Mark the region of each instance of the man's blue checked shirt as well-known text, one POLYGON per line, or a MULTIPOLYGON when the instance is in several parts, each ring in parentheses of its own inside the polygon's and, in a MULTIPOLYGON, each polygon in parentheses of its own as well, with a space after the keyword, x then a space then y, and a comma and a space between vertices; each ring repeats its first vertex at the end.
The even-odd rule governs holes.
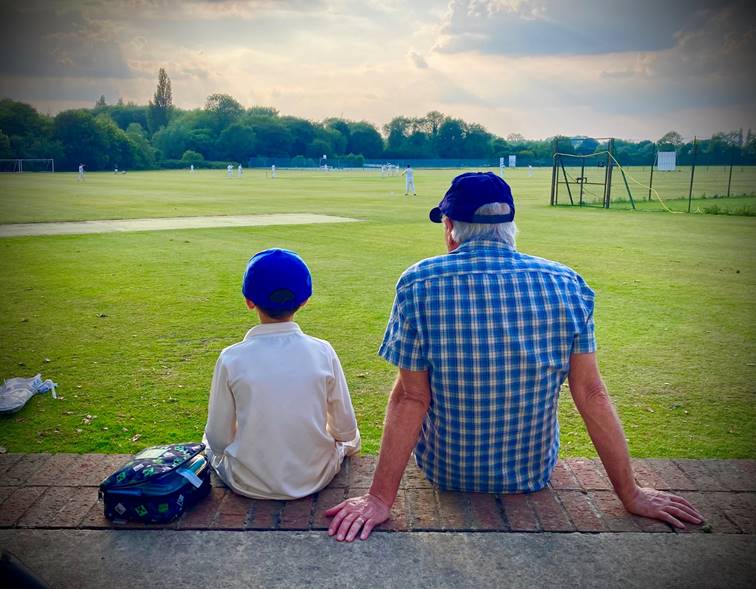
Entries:
POLYGON ((416 461, 430 480, 446 490, 503 493, 534 491, 546 486, 557 459, 559 444, 557 405, 560 388, 568 373, 570 354, 595 352, 593 313, 594 293, 576 272, 558 263, 520 253, 503 243, 485 240, 467 241, 449 254, 423 260, 406 270, 397 283, 395 301, 379 354, 397 367, 415 371, 429 370, 432 398, 415 451, 416 461))

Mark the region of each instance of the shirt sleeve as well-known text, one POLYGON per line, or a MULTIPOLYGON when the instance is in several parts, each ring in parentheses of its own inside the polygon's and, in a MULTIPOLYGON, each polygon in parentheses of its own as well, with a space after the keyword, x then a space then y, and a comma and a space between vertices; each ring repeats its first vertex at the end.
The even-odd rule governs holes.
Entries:
POLYGON ((327 420, 326 429, 338 442, 348 442, 354 440, 357 435, 357 423, 345 376, 336 352, 330 348, 333 378, 329 379, 327 395, 327 420))
POLYGON ((212 452, 217 456, 222 455, 226 448, 234 439, 236 432, 236 414, 235 401, 228 382, 228 373, 221 354, 217 360, 213 376, 209 401, 208 418, 205 430, 205 436, 212 452))
POLYGON ((379 351, 379 355, 392 364, 396 366, 407 370, 420 371, 428 369, 428 364, 413 314, 411 304, 407 297, 407 288, 398 286, 391 313, 379 351))
POLYGON ((578 302, 580 306, 581 315, 579 330, 573 341, 572 353, 592 353, 596 351, 596 344, 594 318, 594 301, 595 297, 594 292, 585 282, 582 278, 578 277, 579 281, 579 293, 578 302))

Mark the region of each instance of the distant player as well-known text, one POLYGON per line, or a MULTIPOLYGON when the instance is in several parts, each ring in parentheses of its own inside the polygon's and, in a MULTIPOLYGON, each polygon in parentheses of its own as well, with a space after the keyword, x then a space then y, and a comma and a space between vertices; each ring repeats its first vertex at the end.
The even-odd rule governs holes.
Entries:
POLYGON ((401 175, 405 176, 405 196, 408 196, 410 189, 412 190, 413 196, 416 196, 414 181, 414 172, 409 163, 404 170, 401 175))
POLYGON ((239 164, 237 169, 238 177, 242 177, 243 173, 243 169, 241 164, 239 164))
POLYGON ((380 168, 381 172, 381 177, 385 177, 386 175, 386 166, 385 164, 380 166, 382 167, 380 168))
POLYGON ((271 178, 276 178, 276 167, 274 163, 271 167, 271 178))
POLYGON ((233 177, 233 166, 230 164, 228 164, 227 169, 227 177, 229 178, 233 177))
POLYGON ((80 181, 84 181, 84 175, 85 177, 84 169, 85 165, 81 162, 78 167, 78 175, 77 180, 80 181))
POLYGON ((528 165, 528 177, 532 177, 533 175, 533 169, 532 165, 528 165))
POLYGON ((194 172, 194 165, 192 164, 190 164, 190 174, 193 174, 194 172))

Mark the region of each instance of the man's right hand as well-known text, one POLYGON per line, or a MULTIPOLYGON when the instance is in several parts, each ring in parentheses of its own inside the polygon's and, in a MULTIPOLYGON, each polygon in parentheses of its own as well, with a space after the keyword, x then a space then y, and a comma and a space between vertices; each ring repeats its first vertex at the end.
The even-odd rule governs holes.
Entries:
POLYGON ((375 526, 379 525, 389 519, 391 507, 373 495, 367 494, 362 496, 348 499, 325 511, 325 516, 334 518, 329 527, 328 536, 336 536, 336 540, 352 542, 361 530, 360 539, 366 540, 375 526))
POLYGON ((699 524, 704 520, 703 516, 683 497, 649 488, 636 487, 636 490, 632 497, 624 501, 625 508, 631 513, 645 517, 658 519, 677 528, 686 528, 682 521, 699 524))

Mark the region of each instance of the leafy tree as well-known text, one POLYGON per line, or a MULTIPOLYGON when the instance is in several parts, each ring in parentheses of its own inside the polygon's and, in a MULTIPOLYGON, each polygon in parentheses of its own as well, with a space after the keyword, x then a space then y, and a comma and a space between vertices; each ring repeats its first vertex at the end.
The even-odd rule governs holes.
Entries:
POLYGON ((234 122, 244 113, 244 109, 241 104, 228 94, 212 94, 206 99, 205 110, 212 115, 213 127, 218 133, 234 122))
POLYGON ((254 106, 247 109, 247 114, 251 116, 261 116, 276 117, 279 115, 279 111, 273 107, 261 106, 254 106))
POLYGON ((669 131, 656 142, 661 146, 665 146, 678 147, 682 146, 684 142, 683 138, 681 134, 675 131, 669 131))
POLYGON ((291 154, 304 155, 308 146, 313 140, 315 136, 315 129, 313 123, 304 119, 293 117, 282 117, 280 120, 288 130, 292 137, 291 154))
POLYGON ((353 154, 361 154, 367 158, 380 158, 383 154, 384 148, 382 139, 380 135, 373 125, 365 122, 359 122, 350 124, 350 135, 348 145, 348 150, 353 154))
POLYGON ((285 125, 278 118, 262 117, 256 117, 250 120, 250 125, 254 132, 256 138, 255 143, 255 152, 257 155, 270 157, 287 157, 291 155, 291 148, 293 139, 291 134, 285 125))
POLYGON ((255 146, 255 133, 251 127, 241 125, 235 123, 226 128, 221 134, 218 140, 217 151, 227 158, 236 161, 246 161, 250 156, 254 154, 255 146))
POLYGON ((104 95, 101 95, 97 100, 95 104, 95 109, 101 109, 107 107, 106 99, 104 95))
POLYGON ((186 150, 180 159, 188 165, 191 164, 198 164, 204 161, 204 157, 199 153, 195 151, 191 150, 186 150))
POLYGON ((154 133, 168 124, 173 106, 171 84, 170 80, 164 68, 160 68, 159 71, 157 88, 153 98, 149 103, 148 112, 148 125, 151 132, 154 133))
POLYGON ((13 158, 13 153, 11 148, 10 139, 5 133, 0 130, 0 158, 13 158))
POLYGON ((463 121, 459 119, 447 118, 441 125, 437 137, 437 151, 440 156, 446 158, 459 158, 463 156, 465 133, 465 126, 463 121))

